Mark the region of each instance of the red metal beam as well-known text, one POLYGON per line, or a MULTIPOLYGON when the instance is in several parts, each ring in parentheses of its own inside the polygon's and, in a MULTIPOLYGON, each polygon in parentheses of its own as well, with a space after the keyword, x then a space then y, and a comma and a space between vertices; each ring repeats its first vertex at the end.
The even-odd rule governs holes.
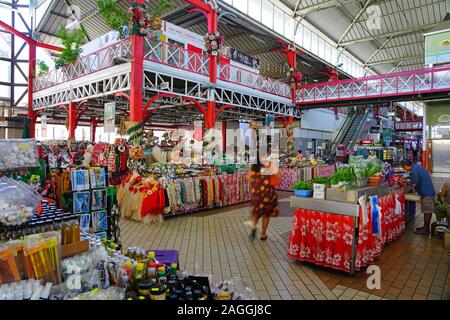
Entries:
POLYGON ((5 29, 9 32, 18 37, 22 39, 30 45, 32 45, 46 49, 59 52, 62 52, 63 50, 62 48, 37 41, 27 36, 21 32, 10 26, 4 22, 0 20, 0 27, 5 29))
POLYGON ((223 105, 220 109, 216 111, 216 121, 220 115, 224 110, 228 109, 232 109, 236 108, 235 106, 227 105, 223 105))
POLYGON ((212 8, 206 3, 200 0, 184 0, 189 4, 190 4, 195 7, 202 10, 206 13, 210 13, 212 10, 212 8))
POLYGON ((120 92, 113 94, 117 97, 123 97, 127 99, 129 102, 130 100, 130 96, 124 92, 120 92))
POLYGON ((176 97, 176 95, 171 93, 160 93, 156 95, 149 99, 143 109, 143 113, 146 113, 148 109, 151 105, 152 104, 157 100, 161 98, 165 98, 165 97, 169 98, 176 97))

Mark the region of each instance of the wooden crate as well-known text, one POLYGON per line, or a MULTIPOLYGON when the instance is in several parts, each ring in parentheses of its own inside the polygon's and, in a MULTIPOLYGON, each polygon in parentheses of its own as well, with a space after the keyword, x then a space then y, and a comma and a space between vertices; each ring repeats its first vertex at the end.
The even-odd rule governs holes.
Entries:
POLYGON ((79 242, 67 245, 65 245, 61 246, 61 254, 62 258, 64 258, 71 257, 84 252, 89 251, 89 240, 84 240, 79 242))

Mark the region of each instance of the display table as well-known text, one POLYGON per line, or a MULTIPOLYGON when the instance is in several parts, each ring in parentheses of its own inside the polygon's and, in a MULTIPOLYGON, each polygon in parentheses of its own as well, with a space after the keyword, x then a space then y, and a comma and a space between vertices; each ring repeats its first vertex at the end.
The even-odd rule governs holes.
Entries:
MULTIPOLYGON (((381 234, 374 234, 372 214, 368 215, 368 220, 364 225, 361 207, 355 203, 338 201, 320 200, 309 198, 291 197, 291 207, 295 208, 295 212, 288 250, 288 256, 299 261, 305 261, 327 267, 352 273, 365 266, 372 264, 377 256, 381 255, 384 245, 398 238, 405 231, 405 202, 403 189, 397 189, 379 198, 379 207, 381 207, 381 234), (396 198, 401 203, 401 215, 395 214, 396 198)), ((370 213, 370 202, 366 202, 370 213)))

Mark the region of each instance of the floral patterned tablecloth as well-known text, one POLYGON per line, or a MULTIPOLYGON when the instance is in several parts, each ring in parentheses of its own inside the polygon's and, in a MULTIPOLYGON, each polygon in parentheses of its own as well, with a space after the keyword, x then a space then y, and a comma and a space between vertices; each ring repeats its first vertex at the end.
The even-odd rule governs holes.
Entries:
MULTIPOLYGON (((405 202, 404 193, 402 189, 379 199, 379 205, 381 209, 381 237, 373 234, 372 219, 370 213, 368 222, 363 225, 362 212, 357 220, 360 229, 357 241, 356 257, 352 257, 355 223, 354 217, 328 213, 302 209, 296 209, 289 243, 288 256, 296 260, 305 261, 343 271, 350 272, 353 258, 356 272, 362 267, 372 264, 377 256, 381 255, 385 244, 397 239, 405 231, 405 202), (401 205, 402 215, 395 214, 396 196, 401 205)), ((369 210, 371 205, 367 204, 369 210)))
POLYGON ((312 167, 304 167, 302 168, 280 168, 281 179, 281 183, 278 187, 279 190, 291 191, 293 186, 296 182, 300 180, 307 181, 311 181, 313 178, 313 171, 312 167))

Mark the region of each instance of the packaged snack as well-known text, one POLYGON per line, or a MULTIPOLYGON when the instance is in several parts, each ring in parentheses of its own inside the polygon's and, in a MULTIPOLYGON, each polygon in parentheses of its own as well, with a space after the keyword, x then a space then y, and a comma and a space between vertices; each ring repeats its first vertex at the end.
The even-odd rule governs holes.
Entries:
POLYGON ((0 284, 12 283, 20 281, 20 274, 16 263, 15 250, 11 246, 6 248, 0 249, 0 284))

